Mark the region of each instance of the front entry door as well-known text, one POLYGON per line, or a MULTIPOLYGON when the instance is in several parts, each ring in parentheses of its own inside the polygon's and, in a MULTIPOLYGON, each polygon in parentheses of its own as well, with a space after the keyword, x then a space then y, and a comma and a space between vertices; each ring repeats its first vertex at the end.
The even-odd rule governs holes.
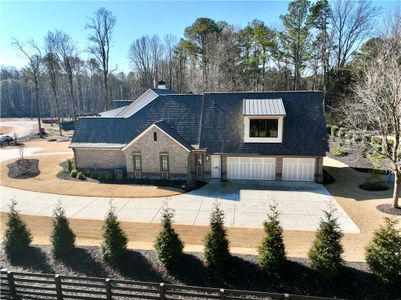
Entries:
POLYGON ((212 179, 221 179, 221 156, 219 155, 211 155, 211 173, 212 179))
POLYGON ((203 180, 204 174, 204 154, 202 153, 196 153, 195 156, 195 176, 197 180, 203 180))

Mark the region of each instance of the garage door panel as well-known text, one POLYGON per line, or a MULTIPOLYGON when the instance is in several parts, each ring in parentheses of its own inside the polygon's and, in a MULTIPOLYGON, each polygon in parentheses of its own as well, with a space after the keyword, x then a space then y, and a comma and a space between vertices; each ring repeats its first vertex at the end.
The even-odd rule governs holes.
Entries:
POLYGON ((294 181, 314 181, 315 167, 315 158, 283 158, 283 180, 294 181))
POLYGON ((227 157, 227 175, 228 179, 244 179, 267 180, 275 180, 275 158, 247 157, 227 157))

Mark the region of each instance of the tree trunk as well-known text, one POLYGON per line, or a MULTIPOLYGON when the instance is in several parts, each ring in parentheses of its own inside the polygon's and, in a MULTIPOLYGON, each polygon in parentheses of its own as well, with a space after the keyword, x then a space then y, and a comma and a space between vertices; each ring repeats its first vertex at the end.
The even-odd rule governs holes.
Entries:
POLYGON ((399 190, 401 183, 401 172, 397 170, 395 171, 394 172, 394 184, 393 201, 393 207, 396 208, 400 208, 399 205, 399 190))
POLYGON ((38 86, 39 84, 37 79, 36 78, 34 82, 35 86, 35 102, 37 114, 38 127, 39 133, 40 138, 42 138, 41 121, 40 105, 39 102, 39 88, 38 86))
POLYGON ((73 116, 75 122, 77 120, 76 113, 76 105, 74 93, 73 86, 73 79, 71 75, 68 76, 69 83, 70 95, 72 104, 73 112, 73 116))
POLYGON ((109 92, 108 83, 108 79, 106 75, 104 78, 104 110, 106 111, 110 109, 109 92))

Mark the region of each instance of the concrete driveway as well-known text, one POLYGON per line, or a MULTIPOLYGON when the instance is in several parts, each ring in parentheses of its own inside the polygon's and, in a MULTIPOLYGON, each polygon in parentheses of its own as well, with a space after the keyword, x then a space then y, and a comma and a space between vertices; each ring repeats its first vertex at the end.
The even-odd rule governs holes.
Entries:
POLYGON ((337 209, 335 213, 342 229, 346 233, 360 233, 359 229, 351 219, 322 185, 314 183, 296 182, 262 182, 258 183, 240 182, 212 182, 193 192, 167 198, 148 198, 118 199, 70 196, 47 194, 20 190, 1 186, 1 211, 7 211, 10 198, 14 197, 18 202, 18 208, 22 214, 51 216, 57 200, 61 200, 68 217, 73 218, 103 220, 111 201, 116 208, 120 220, 126 221, 156 223, 160 222, 161 210, 165 203, 176 211, 175 223, 193 225, 208 225, 210 212, 216 200, 224 211, 226 226, 237 227, 262 228, 268 211, 269 204, 276 202, 281 213, 280 218, 284 229, 289 230, 316 231, 324 210, 329 209, 330 205, 337 209))

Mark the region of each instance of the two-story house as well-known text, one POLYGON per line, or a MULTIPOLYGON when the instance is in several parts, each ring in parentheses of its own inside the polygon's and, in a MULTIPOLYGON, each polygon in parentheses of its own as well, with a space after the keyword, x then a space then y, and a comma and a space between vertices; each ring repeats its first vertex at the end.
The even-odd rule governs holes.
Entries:
POLYGON ((139 178, 184 179, 207 181, 214 180, 269 180, 314 181, 321 182, 323 173, 322 164, 328 145, 325 123, 322 93, 309 91, 289 92, 242 92, 191 94, 179 94, 167 89, 162 81, 158 88, 148 90, 134 101, 115 101, 116 108, 93 117, 81 117, 75 125, 75 132, 70 147, 74 149, 75 160, 79 170, 104 170, 125 169, 129 177, 139 178))

